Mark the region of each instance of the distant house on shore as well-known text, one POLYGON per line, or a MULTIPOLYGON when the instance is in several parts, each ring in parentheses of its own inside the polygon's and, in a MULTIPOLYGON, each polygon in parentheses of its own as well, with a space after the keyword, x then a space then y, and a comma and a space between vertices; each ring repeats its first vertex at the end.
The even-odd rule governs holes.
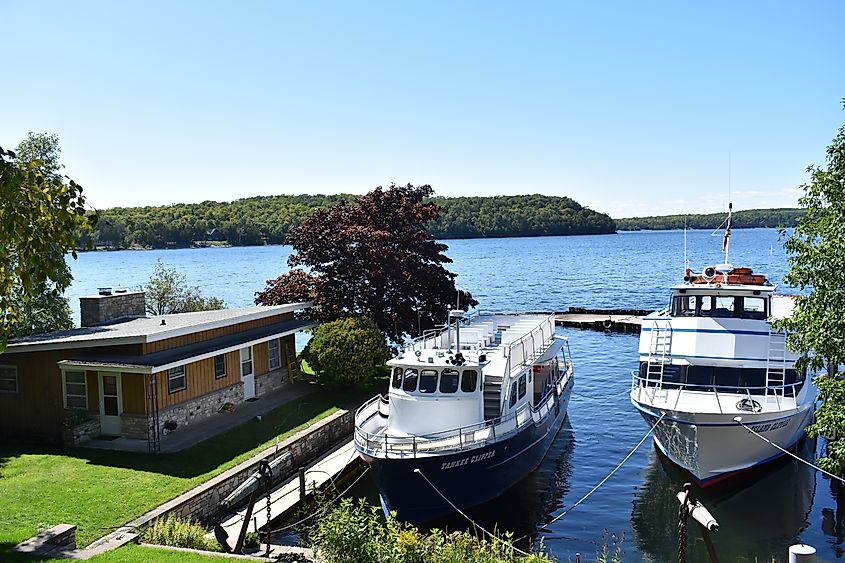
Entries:
POLYGON ((39 437, 74 446, 96 437, 121 437, 148 441, 150 451, 158 451, 161 433, 202 420, 222 410, 281 389, 292 381, 295 354, 294 333, 314 326, 313 322, 294 319, 294 312, 308 308, 310 302, 146 317, 144 292, 102 290, 99 295, 81 298, 81 328, 12 340, 0 358, 0 437, 39 437))

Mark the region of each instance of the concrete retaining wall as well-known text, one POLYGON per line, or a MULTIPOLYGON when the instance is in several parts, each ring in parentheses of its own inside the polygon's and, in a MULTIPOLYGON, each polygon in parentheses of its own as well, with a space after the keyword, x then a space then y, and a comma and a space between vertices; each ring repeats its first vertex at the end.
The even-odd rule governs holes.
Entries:
POLYGON ((270 447, 249 459, 127 524, 125 528, 133 528, 139 532, 145 529, 155 518, 173 515, 205 522, 209 521, 219 513, 219 503, 256 471, 261 460, 271 461, 290 452, 291 457, 286 466, 283 479, 287 479, 297 473, 298 468, 309 464, 341 441, 351 439, 354 425, 354 413, 343 410, 337 412, 292 436, 275 446, 270 447))

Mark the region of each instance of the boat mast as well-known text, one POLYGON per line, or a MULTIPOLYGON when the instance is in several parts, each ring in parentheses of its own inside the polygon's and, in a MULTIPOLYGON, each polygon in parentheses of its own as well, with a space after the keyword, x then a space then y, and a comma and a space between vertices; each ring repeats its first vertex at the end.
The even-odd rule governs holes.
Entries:
POLYGON ((732 211, 732 204, 733 203, 729 202, 728 216, 726 226, 723 242, 724 262, 726 265, 729 264, 729 252, 731 231, 732 211))

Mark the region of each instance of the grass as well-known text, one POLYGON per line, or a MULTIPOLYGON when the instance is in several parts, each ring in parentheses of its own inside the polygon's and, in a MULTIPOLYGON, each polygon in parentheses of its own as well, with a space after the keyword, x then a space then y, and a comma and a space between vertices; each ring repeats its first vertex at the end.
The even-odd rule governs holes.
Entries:
MULTIPOLYGON (((178 453, 157 455, 78 448, 60 449, 41 446, 0 444, 0 559, 14 545, 34 535, 41 529, 60 523, 77 524, 77 544, 83 547, 101 536, 248 458, 264 448, 332 414, 340 408, 354 404, 372 392, 372 388, 362 392, 320 391, 282 406, 257 421, 253 421, 178 453)), ((385 382, 375 384, 380 391, 385 382)))
POLYGON ((220 562, 235 563, 237 559, 211 555, 204 555, 163 549, 133 544, 129 544, 121 548, 97 556, 89 560, 93 563, 193 563, 220 562))

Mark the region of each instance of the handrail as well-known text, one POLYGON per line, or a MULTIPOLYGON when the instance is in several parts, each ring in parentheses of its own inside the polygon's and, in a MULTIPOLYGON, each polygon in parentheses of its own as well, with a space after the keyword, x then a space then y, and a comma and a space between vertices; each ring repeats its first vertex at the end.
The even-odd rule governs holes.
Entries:
MULTIPOLYGON (((680 388, 690 387, 701 388, 717 388, 721 390, 730 389, 741 390, 768 389, 766 388, 778 389, 798 386, 802 386, 807 380, 801 380, 793 383, 776 386, 741 386, 719 385, 707 383, 708 384, 700 384, 673 382, 663 382, 665 383, 680 388)), ((634 382, 641 381, 651 381, 639 375, 639 370, 632 370, 632 375, 634 382)), ((632 386, 636 388, 636 383, 632 386)))

